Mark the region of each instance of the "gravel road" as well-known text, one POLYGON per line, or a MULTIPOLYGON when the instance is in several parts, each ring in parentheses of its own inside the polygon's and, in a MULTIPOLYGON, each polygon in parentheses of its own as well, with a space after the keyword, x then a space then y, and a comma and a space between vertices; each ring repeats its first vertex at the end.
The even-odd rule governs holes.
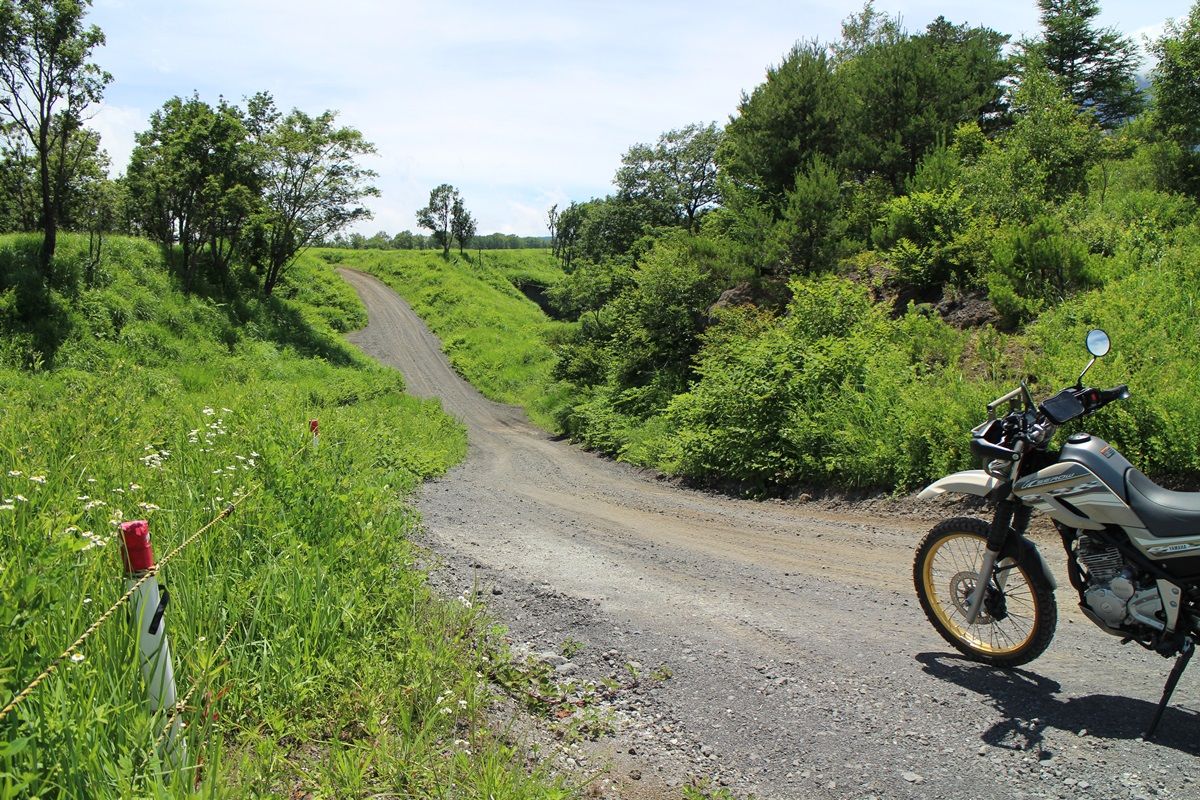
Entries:
POLYGON ((402 371, 412 394, 441 398, 446 410, 468 426, 470 446, 467 460, 418 495, 429 544, 443 563, 435 577, 449 594, 480 588, 493 614, 508 626, 516 647, 534 654, 578 650, 568 663, 546 656, 562 675, 585 681, 640 672, 641 684, 607 701, 617 732, 597 743, 561 748, 554 758, 583 770, 608 767, 589 790, 596 795, 633 798, 680 797, 679 785, 704 775, 738 795, 765 798, 1105 798, 1200 797, 1200 666, 1185 675, 1154 743, 1141 740, 1171 662, 1101 633, 1075 609, 1059 551, 1042 546, 1061 582, 1059 631, 1048 653, 1023 669, 998 671, 957 657, 924 620, 910 584, 912 549, 930 522, 910 517, 837 512, 811 503, 745 501, 687 490, 553 439, 529 423, 521 410, 487 401, 452 371, 433 335, 397 295, 371 276, 342 270, 368 308, 370 325, 349 339, 375 358, 402 371))

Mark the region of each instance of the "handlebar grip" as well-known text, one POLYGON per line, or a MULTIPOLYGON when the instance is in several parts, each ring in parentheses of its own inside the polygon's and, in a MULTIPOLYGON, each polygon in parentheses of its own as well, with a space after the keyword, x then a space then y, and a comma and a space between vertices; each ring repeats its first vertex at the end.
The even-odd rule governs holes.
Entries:
POLYGON ((1101 404, 1105 404, 1117 400, 1127 399, 1130 395, 1130 393, 1127 385, 1123 384, 1111 389, 1099 391, 1101 404))

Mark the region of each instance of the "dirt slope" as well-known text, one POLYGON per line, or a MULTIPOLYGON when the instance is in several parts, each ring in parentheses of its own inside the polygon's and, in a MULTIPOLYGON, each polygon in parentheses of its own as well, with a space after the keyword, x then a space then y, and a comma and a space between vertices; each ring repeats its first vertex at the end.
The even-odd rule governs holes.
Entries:
MULTIPOLYGON (((584 644, 572 661, 580 679, 620 674, 630 660, 670 678, 650 681, 614 704, 622 735, 598 746, 613 768, 594 791, 621 796, 671 796, 669 788, 698 775, 712 775, 739 794, 765 798, 1198 797, 1200 741, 1200 667, 1185 676, 1155 744, 1138 738, 1156 702, 1170 663, 1101 634, 1074 609, 1059 553, 1043 546, 1061 584, 1059 632, 1048 653, 1023 670, 999 672, 956 657, 924 620, 911 590, 911 553, 928 522, 815 512, 811 505, 743 501, 681 489, 552 439, 528 423, 521 411, 483 398, 451 370, 436 339, 398 296, 371 276, 342 270, 368 307, 370 325, 349 338, 367 353, 401 370, 416 395, 441 398, 446 409, 469 427, 468 459, 443 479, 425 486, 419 500, 431 544, 446 563, 440 578, 452 593, 484 586, 492 611, 535 651, 557 650, 568 639, 584 644)), ((596 747, 570 751, 595 766, 596 747)))

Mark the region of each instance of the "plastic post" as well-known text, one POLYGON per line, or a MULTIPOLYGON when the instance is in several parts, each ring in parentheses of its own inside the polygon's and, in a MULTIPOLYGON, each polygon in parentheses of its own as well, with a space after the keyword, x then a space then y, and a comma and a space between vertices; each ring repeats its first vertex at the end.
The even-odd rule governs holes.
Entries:
MULTIPOLYGON (((131 599, 138 633, 139 659, 147 695, 147 704, 152 714, 173 709, 178 700, 172 661, 165 622, 159 608, 165 601, 165 591, 161 591, 156 575, 152 576, 139 587, 131 599)), ((127 591, 149 570, 154 568, 154 559, 148 524, 145 520, 123 522, 120 528, 124 549, 127 591)), ((174 766, 179 766, 186 759, 186 742, 181 735, 183 725, 180 715, 173 718, 161 755, 174 766)))

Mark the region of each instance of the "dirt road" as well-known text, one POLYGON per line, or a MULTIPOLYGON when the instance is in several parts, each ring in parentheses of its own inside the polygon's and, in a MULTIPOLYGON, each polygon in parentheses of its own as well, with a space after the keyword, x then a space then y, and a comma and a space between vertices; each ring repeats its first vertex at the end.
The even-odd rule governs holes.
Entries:
POLYGON ((634 664, 664 680, 646 680, 635 695, 615 703, 622 733, 609 748, 614 786, 596 785, 621 796, 671 796, 668 788, 697 775, 713 776, 738 794, 768 798, 1200 797, 1200 667, 1185 676, 1155 744, 1140 741, 1170 663, 1102 634, 1075 611, 1059 554, 1047 553, 1061 584, 1059 632, 1048 653, 1025 668, 1004 673, 958 658, 924 621, 910 585, 912 551, 928 522, 839 515, 804 504, 744 501, 685 490, 554 440, 527 422, 522 411, 483 399, 451 370, 435 338, 398 296, 372 277, 342 270, 368 307, 370 325, 349 338, 366 352, 403 372, 411 393, 437 398, 470 429, 467 461, 424 489, 418 501, 432 545, 445 561, 444 583, 455 591, 483 586, 493 612, 536 651, 557 651, 565 641, 583 645, 562 672, 598 679, 634 664))

